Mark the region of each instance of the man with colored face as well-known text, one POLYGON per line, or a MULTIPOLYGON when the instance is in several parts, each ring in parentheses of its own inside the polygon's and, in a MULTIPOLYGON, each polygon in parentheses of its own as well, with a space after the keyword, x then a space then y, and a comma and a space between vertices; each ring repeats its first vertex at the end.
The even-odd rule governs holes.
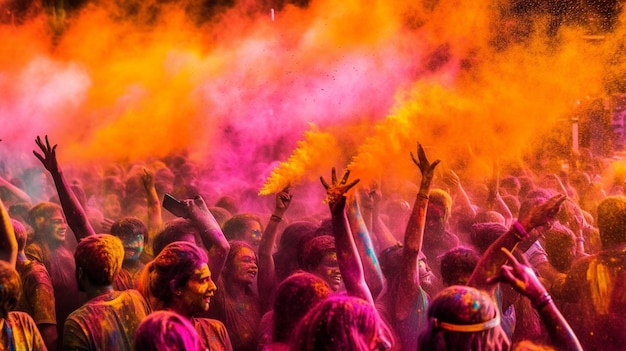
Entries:
POLYGON ((114 288, 118 290, 135 289, 137 285, 137 279, 142 270, 144 265, 139 259, 144 248, 144 239, 147 235, 148 231, 147 226, 139 219, 135 217, 125 217, 113 223, 111 227, 111 234, 119 238, 122 242, 124 249, 124 258, 122 267, 114 283, 114 288))

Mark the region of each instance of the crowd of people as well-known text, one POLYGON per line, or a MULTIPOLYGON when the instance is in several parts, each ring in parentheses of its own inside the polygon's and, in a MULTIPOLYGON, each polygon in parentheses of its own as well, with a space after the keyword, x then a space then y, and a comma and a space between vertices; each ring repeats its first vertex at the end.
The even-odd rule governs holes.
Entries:
POLYGON ((99 171, 63 171, 57 160, 56 145, 37 136, 34 154, 42 166, 17 170, 4 167, 0 176, 0 342, 5 350, 541 350, 621 350, 626 348, 626 217, 626 198, 621 184, 601 184, 602 164, 591 156, 571 161, 569 171, 556 172, 527 167, 506 170, 486 181, 464 180, 452 170, 436 173, 440 160, 430 161, 419 143, 415 154, 407 151, 407 163, 413 162, 420 174, 410 192, 385 193, 383 184, 363 184, 347 171, 320 177, 329 211, 310 212, 289 186, 276 194, 272 205, 243 211, 244 201, 254 201, 248 192, 222 194, 212 199, 198 185, 199 165, 181 155, 144 164, 106 166, 99 171), (164 209, 165 194, 174 195, 164 209))

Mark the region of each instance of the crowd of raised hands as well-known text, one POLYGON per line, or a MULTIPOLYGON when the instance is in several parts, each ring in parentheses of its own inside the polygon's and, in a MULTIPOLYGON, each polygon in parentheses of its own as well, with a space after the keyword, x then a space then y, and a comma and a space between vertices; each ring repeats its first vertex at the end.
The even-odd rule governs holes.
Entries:
POLYGON ((0 260, 0 313, 5 327, 1 339, 5 349, 114 350, 495 350, 538 348, 565 350, 620 350, 626 338, 621 326, 626 290, 622 273, 626 258, 626 199, 616 186, 597 192, 599 169, 583 164, 567 173, 546 173, 528 168, 501 170, 484 180, 464 179, 462 170, 441 169, 446 160, 430 160, 418 142, 416 152, 407 152, 406 163, 415 163, 417 176, 403 190, 381 182, 364 184, 349 170, 319 176, 327 210, 307 208, 296 183, 282 189, 271 204, 260 196, 252 207, 248 189, 224 193, 201 182, 202 166, 180 155, 146 163, 64 171, 56 158, 57 145, 37 136, 34 155, 46 172, 29 169, 9 171, 4 166, 0 175, 0 260))

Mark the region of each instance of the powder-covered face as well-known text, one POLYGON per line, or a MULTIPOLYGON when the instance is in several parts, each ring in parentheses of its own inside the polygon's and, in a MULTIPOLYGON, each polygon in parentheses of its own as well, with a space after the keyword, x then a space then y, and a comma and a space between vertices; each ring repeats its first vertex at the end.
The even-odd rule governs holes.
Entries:
POLYGON ((43 229, 45 233, 45 237, 49 240, 57 242, 64 242, 66 237, 67 225, 66 221, 61 210, 54 212, 50 217, 46 218, 43 224, 43 229))
POLYGON ((429 202, 426 215, 425 229, 431 232, 441 232, 445 230, 445 212, 444 208, 440 205, 429 202))
POLYGON ((315 274, 319 276, 327 282, 333 291, 338 291, 341 289, 343 281, 339 269, 336 252, 326 254, 320 263, 313 272, 315 274))
POLYGON ((181 297, 186 310, 193 314, 195 313, 208 311, 210 305, 211 297, 213 297, 217 288, 211 277, 211 272, 207 264, 205 262, 201 267, 195 270, 194 273, 187 283, 181 290, 181 297))
POLYGON ((144 236, 141 234, 134 234, 136 235, 131 235, 119 238, 123 241, 122 242, 124 247, 124 261, 137 261, 143 251, 144 247, 144 236))
POLYGON ((242 239, 252 246, 254 248, 258 248, 261 240, 262 230, 261 226, 258 221, 253 220, 249 220, 251 221, 247 221, 245 230, 244 231, 242 239))
POLYGON ((241 282, 245 284, 252 284, 257 276, 258 270, 256 254, 250 248, 246 247, 242 247, 235 255, 232 262, 231 274, 230 276, 233 281, 241 282))

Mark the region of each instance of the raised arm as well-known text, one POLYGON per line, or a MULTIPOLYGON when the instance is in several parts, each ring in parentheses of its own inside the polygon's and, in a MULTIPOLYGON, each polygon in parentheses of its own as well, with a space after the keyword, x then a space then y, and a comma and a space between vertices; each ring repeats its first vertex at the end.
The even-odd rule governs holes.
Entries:
POLYGON ((45 136, 45 144, 38 135, 35 141, 42 153, 33 150, 33 154, 39 159, 45 168, 51 175, 54 181, 64 214, 65 214, 68 225, 72 230, 78 241, 87 236, 96 234, 88 220, 86 213, 80 204, 77 198, 68 185, 58 164, 56 156, 56 151, 57 145, 51 146, 47 136, 45 136))
POLYGON ((529 299, 541 318, 550 336, 552 346, 561 350, 573 350, 571 351, 583 350, 579 341, 569 325, 556 306, 551 297, 536 275, 533 269, 526 264, 522 264, 507 250, 502 247, 502 251, 508 260, 509 264, 501 266, 496 275, 488 280, 494 282, 502 281, 508 283, 517 291, 529 299))
POLYGON ((378 252, 392 246, 399 244, 397 240, 383 221, 380 215, 380 206, 382 198, 382 194, 376 183, 368 189, 362 189, 359 193, 358 198, 359 208, 366 226, 370 231, 374 247, 377 253, 378 252))
POLYGON ((374 303, 371 293, 365 281, 364 273, 362 263, 353 237, 351 231, 346 212, 346 193, 355 185, 360 181, 358 179, 349 183, 348 182, 350 171, 347 170, 340 181, 337 180, 335 168, 332 168, 332 181, 329 185, 322 176, 320 179, 327 192, 327 196, 326 200, 330 208, 338 262, 339 268, 347 291, 349 295, 361 298, 367 301, 373 305, 374 303))
POLYGON ((378 260, 370 234, 361 213, 358 199, 358 195, 352 197, 348 200, 349 202, 347 210, 347 214, 351 230, 354 235, 353 237, 362 262, 366 282, 374 299, 375 299, 382 290, 383 286, 383 277, 378 260))
POLYGON ((402 264, 399 274, 400 280, 398 292, 398 296, 396 300, 396 313, 399 317, 403 317, 409 313, 408 309, 413 305, 410 302, 415 300, 416 296, 420 293, 420 286, 418 262, 423 240, 424 231, 427 207, 432 180, 434 176, 434 171, 440 160, 430 163, 427 158, 422 146, 418 143, 417 153, 418 154, 417 160, 411 152, 411 157, 413 161, 418 167, 422 176, 420 184, 420 188, 416 197, 408 223, 406 228, 404 240, 402 264))
POLYGON ((536 240, 536 237, 531 237, 530 234, 533 229, 547 224, 553 220, 558 212, 561 205, 567 196, 560 194, 553 197, 546 202, 539 204, 532 208, 526 216, 513 224, 511 228, 494 242, 490 246, 482 256, 470 278, 468 285, 487 291, 492 292, 495 286, 488 282, 488 278, 496 274, 497 270, 505 263, 508 257, 502 252, 501 248, 513 251, 520 242, 536 240))
POLYGON ((203 243, 208 252, 208 264, 212 274, 212 279, 217 281, 224 267, 230 249, 230 245, 224 235, 217 221, 212 215, 202 197, 198 195, 193 199, 183 200, 187 211, 188 217, 197 229, 201 237, 203 243))
POLYGON ((505 224, 509 226, 512 222, 513 217, 512 213, 509 208, 504 201, 500 193, 499 188, 500 188, 499 181, 499 176, 496 174, 488 186, 489 190, 489 194, 487 200, 487 208, 502 214, 505 219, 505 224))
POLYGON ((29 195, 21 189, 14 185, 6 179, 5 178, 0 176, 0 188, 3 188, 16 199, 22 202, 31 203, 31 199, 29 195))
POLYGON ((161 206, 155 186, 153 174, 144 167, 142 177, 142 181, 147 197, 148 221, 147 225, 148 229, 148 235, 145 247, 149 249, 148 254, 153 255, 152 249, 152 245, 155 235, 161 228, 163 224, 161 206))
POLYGON ((15 268, 17 259, 18 250, 17 245, 17 241, 15 236, 14 229, 7 211, 1 199, 0 201, 0 260, 3 260, 9 263, 11 267, 15 268))
POLYGON ((474 206, 469 196, 462 185, 461 181, 459 177, 454 171, 450 169, 444 173, 443 178, 444 183, 448 186, 451 195, 453 195, 456 203, 460 204, 461 207, 467 209, 474 217, 477 213, 476 209, 474 206))
POLYGON ((273 291, 277 285, 273 252, 279 225, 292 200, 292 196, 289 191, 289 187, 286 187, 280 192, 276 194, 275 208, 274 209, 260 241, 258 256, 258 273, 259 271, 258 283, 259 293, 261 301, 270 301, 273 291))

